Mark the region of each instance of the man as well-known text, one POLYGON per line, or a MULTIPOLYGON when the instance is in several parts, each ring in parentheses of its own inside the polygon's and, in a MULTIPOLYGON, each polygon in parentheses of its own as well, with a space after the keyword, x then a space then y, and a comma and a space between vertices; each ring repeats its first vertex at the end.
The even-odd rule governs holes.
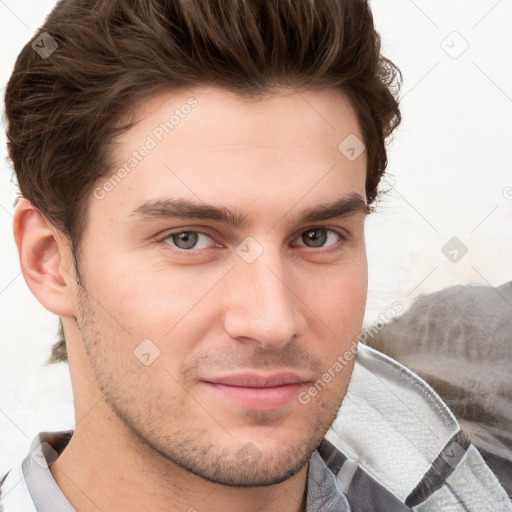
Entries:
POLYGON ((395 96, 397 69, 382 56, 368 5, 360 0, 309 1, 177 0, 62 1, 19 57, 6 92, 9 149, 22 195, 15 212, 14 233, 26 282, 41 304, 62 319, 74 395, 76 418, 74 431, 39 434, 24 462, 5 476, 0 495, 3 510, 254 511, 442 510, 455 510, 481 510, 482 503, 494 510, 511 510, 506 494, 474 448, 467 444, 453 417, 425 384, 392 361, 363 347, 355 359, 367 292, 364 222, 386 166, 385 140, 401 120, 395 96))

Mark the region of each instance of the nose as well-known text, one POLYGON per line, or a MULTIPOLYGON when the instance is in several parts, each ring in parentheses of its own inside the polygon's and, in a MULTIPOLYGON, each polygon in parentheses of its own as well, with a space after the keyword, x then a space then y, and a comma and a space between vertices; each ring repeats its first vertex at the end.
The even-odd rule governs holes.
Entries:
POLYGON ((225 307, 224 325, 226 331, 232 338, 244 342, 255 342, 265 349, 278 349, 283 347, 292 340, 297 333, 299 328, 300 312, 297 308, 297 298, 284 278, 283 266, 278 257, 271 257, 263 254, 255 261, 249 264, 241 260, 236 262, 230 276, 229 290, 225 307))

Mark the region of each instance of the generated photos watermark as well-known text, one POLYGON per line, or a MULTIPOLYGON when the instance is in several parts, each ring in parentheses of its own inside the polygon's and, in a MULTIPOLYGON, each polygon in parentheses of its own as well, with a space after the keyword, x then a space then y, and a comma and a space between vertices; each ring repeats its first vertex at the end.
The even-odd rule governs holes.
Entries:
POLYGON ((100 201, 110 192, 143 161, 157 145, 183 121, 199 103, 196 98, 190 96, 187 101, 178 108, 174 109, 173 114, 166 120, 158 124, 146 138, 144 142, 138 149, 134 150, 131 156, 113 174, 101 187, 96 187, 93 192, 93 196, 100 201))
POLYGON ((378 320, 360 334, 357 339, 352 340, 350 347, 344 353, 340 354, 327 370, 323 373, 321 378, 319 379, 306 390, 298 394, 298 400, 301 404, 306 405, 324 389, 328 383, 334 380, 340 373, 356 356, 359 343, 367 343, 368 338, 372 338, 376 336, 389 321, 396 317, 396 315, 403 311, 403 306, 399 301, 395 301, 392 305, 386 312, 379 314, 378 320))

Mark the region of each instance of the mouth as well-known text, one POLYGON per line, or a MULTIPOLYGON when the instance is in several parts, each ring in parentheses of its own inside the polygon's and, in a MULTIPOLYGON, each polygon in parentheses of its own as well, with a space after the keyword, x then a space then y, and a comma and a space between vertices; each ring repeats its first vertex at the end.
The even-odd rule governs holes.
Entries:
POLYGON ((297 399, 298 395, 311 381, 291 371, 268 374, 244 373, 213 378, 201 381, 207 388, 221 398, 229 400, 245 408, 256 410, 271 410, 281 408, 297 399))

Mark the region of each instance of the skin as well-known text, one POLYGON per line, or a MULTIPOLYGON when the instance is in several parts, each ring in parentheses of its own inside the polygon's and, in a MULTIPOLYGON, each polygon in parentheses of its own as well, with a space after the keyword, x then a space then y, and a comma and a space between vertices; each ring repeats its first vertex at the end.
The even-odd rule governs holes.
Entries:
MULTIPOLYGON (((101 200, 91 194, 80 259, 81 284, 77 285, 69 241, 24 199, 15 211, 14 231, 26 282, 43 306, 63 319, 76 412, 76 427, 69 445, 49 469, 76 511, 237 511, 301 511, 305 503, 308 460, 330 426, 345 395, 353 366, 353 359, 306 405, 295 398, 280 406, 262 410, 235 402, 204 382, 212 378, 245 371, 262 374, 291 369, 305 381, 300 390, 307 390, 350 346, 361 330, 367 291, 367 268, 364 235, 365 212, 360 208, 338 218, 305 223, 299 220, 301 211, 357 194, 365 199, 366 153, 351 162, 337 148, 350 133, 363 138, 349 101, 340 91, 311 91, 300 93, 284 89, 259 101, 247 101, 212 85, 203 90, 165 92, 141 102, 137 110, 137 124, 120 137, 113 153, 120 167, 156 127, 193 95, 199 104, 101 200), (246 225, 236 227, 213 219, 138 216, 132 213, 148 201, 178 198, 223 207, 244 214, 246 225), (236 251, 249 235, 256 241, 262 253, 250 264, 236 251), (192 251, 168 234, 194 230, 205 231, 192 251), (146 366, 133 354, 144 339, 153 356, 159 349, 159 356, 146 366), (306 235, 318 235, 321 242, 311 246, 306 235)), ((108 178, 102 178, 96 185, 102 187, 108 178)))

